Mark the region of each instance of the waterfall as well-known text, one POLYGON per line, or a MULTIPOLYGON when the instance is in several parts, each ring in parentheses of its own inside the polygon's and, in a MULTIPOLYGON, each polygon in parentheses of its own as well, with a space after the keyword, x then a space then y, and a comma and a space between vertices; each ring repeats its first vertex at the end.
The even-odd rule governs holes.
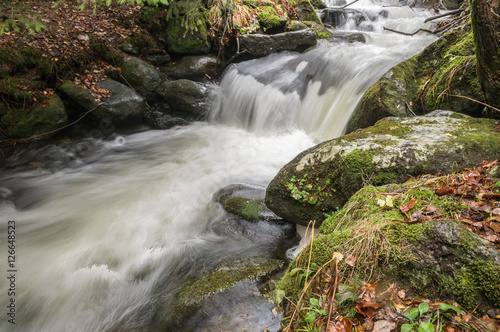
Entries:
MULTIPOLYGON (((183 282, 203 270, 232 257, 275 256, 277 238, 284 236, 278 226, 268 222, 246 223, 225 212, 212 198, 221 187, 237 183, 264 188, 284 164, 319 141, 341 135, 351 113, 365 90, 390 67, 423 49, 435 37, 423 35, 409 37, 384 31, 383 27, 410 32, 419 28, 430 14, 422 10, 381 6, 397 4, 398 0, 376 1, 362 0, 349 7, 366 13, 370 20, 361 22, 348 18, 344 25, 336 29, 334 39, 320 41, 317 46, 304 53, 282 53, 234 65, 227 71, 220 84, 221 92, 208 121, 162 131, 150 130, 129 135, 116 135, 106 140, 90 139, 73 142, 59 142, 38 150, 28 148, 9 159, 10 165, 22 165, 0 172, 1 255, 0 266, 7 272, 7 221, 16 223, 15 296, 9 295, 9 283, 0 283, 1 331, 81 332, 94 331, 148 331, 160 299, 168 305, 183 282), (11 298, 15 298, 16 324, 7 323, 7 307, 11 298), (348 33, 361 33, 366 43, 339 41, 348 33)), ((200 321, 198 331, 218 330, 215 324, 223 324, 229 330, 262 330, 265 325, 250 318, 272 313, 267 306, 242 306, 246 309, 223 308, 200 321)))

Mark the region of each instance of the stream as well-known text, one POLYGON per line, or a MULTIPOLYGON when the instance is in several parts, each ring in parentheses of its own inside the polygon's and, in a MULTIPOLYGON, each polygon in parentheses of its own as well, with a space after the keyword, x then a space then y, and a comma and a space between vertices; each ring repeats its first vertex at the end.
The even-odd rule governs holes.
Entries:
MULTIPOLYGON (((220 81, 220 91, 206 120, 167 130, 143 130, 130 134, 115 133, 103 140, 89 139, 56 142, 22 150, 2 161, 0 176, 1 255, 0 264, 4 281, 0 284, 0 331, 157 331, 151 324, 157 315, 159 297, 168 306, 169 301, 174 301, 176 292, 186 280, 232 257, 286 257, 299 240, 291 227, 264 221, 252 223, 239 220, 223 210, 212 198, 219 189, 232 184, 241 184, 264 189, 281 167, 302 151, 324 140, 341 136, 352 112, 366 89, 395 64, 417 53, 434 40, 435 36, 424 34, 406 36, 385 31, 383 27, 410 33, 431 24, 422 22, 433 14, 425 10, 398 6, 398 0, 362 0, 349 7, 367 17, 360 25, 351 17, 334 33, 339 36, 349 32, 362 32, 367 43, 347 42, 340 37, 321 41, 314 48, 303 54, 287 52, 233 65, 220 81), (7 244, 8 221, 15 222, 15 263, 8 267, 7 244), (15 299, 15 325, 8 322, 9 317, 11 299, 15 299), (14 282, 5 279, 14 274, 14 282)), ((265 326, 271 331, 278 331, 280 316, 272 311, 272 305, 261 296, 255 282, 247 281, 215 296, 205 308, 191 317, 178 331, 262 331, 265 326)), ((333 7, 336 1, 324 1, 333 7)))

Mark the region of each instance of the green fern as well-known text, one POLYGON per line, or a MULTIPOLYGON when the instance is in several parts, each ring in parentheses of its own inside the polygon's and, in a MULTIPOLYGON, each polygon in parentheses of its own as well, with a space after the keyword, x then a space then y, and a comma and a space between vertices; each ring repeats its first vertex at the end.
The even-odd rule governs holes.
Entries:
POLYGON ((14 1, 0 1, 0 11, 4 16, 3 21, 0 22, 0 37, 6 32, 12 31, 19 32, 23 29, 25 29, 31 34, 38 32, 46 28, 39 16, 22 3, 14 1))

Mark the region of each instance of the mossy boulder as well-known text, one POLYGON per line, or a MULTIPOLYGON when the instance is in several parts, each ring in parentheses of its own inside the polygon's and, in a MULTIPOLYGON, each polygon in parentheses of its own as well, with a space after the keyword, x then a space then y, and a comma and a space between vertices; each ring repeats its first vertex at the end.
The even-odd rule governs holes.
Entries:
POLYGON ((388 118, 377 122, 375 126, 331 140, 322 143, 303 152, 282 168, 267 188, 265 203, 272 211, 287 220, 306 226, 310 220, 315 220, 319 224, 330 214, 343 206, 351 196, 365 184, 381 185, 406 181, 409 177, 430 173, 448 172, 455 168, 471 167, 482 162, 486 158, 497 155, 500 150, 500 133, 495 130, 495 121, 490 119, 477 119, 458 113, 443 111, 437 111, 425 116, 406 118, 388 118))
POLYGON ((234 184, 221 189, 214 195, 214 200, 220 203, 227 212, 237 215, 249 221, 255 221, 264 220, 268 221, 275 220, 282 220, 266 207, 264 203, 265 191, 265 187, 260 187, 234 184))
POLYGON ((312 46, 316 45, 318 36, 315 31, 311 29, 304 30, 294 31, 270 35, 258 34, 251 34, 240 36, 240 48, 242 51, 246 51, 253 57, 262 57, 274 53, 287 50, 288 51, 294 51, 301 52, 312 46))
POLYGON ((206 54, 210 51, 211 45, 208 36, 208 29, 209 23, 204 12, 193 24, 192 26, 187 26, 183 23, 182 18, 175 18, 167 21, 166 28, 164 37, 166 45, 166 50, 170 53, 180 54, 201 55, 206 54))
POLYGON ((261 28, 265 31, 270 33, 283 31, 287 23, 287 19, 283 16, 278 15, 277 11, 271 6, 260 6, 260 11, 257 16, 258 21, 261 28))
POLYGON ((288 5, 295 8, 295 11, 301 21, 309 21, 314 22, 320 25, 322 25, 322 24, 321 20, 317 14, 313 5, 312 5, 310 0, 289 0, 288 5))
POLYGON ((156 89, 160 83, 160 74, 153 66, 144 61, 134 57, 126 57, 123 62, 124 64, 122 68, 122 74, 125 80, 133 87, 135 91, 148 100, 154 100, 157 96, 156 89))
MULTIPOLYGON (((313 241, 310 261, 320 266, 330 261, 334 253, 342 253, 345 259, 339 263, 339 271, 356 275, 364 281, 371 277, 380 284, 387 285, 395 281, 402 287, 414 291, 416 295, 428 297, 434 300, 455 300, 468 311, 480 304, 478 311, 483 312, 500 306, 500 253, 498 249, 469 230, 452 217, 459 214, 463 207, 459 199, 455 200, 447 196, 438 196, 435 192, 439 182, 428 183, 426 178, 401 184, 380 187, 366 186, 355 194, 344 207, 325 221, 319 229, 320 235, 313 241), (421 222, 409 222, 400 209, 411 200, 416 201, 413 208, 408 211, 409 215, 419 211, 424 211, 431 205, 441 217, 421 222)), ((290 275, 291 267, 279 284, 279 288, 288 298, 297 299, 300 288, 294 289, 295 278, 290 275)), ((289 265, 295 267, 305 267, 309 260, 295 260, 289 265)), ((309 247, 307 254, 302 256, 309 257, 309 247)))
POLYGON ((67 112, 70 119, 74 121, 79 117, 85 112, 94 108, 99 104, 96 100, 88 90, 78 85, 71 82, 66 82, 57 88, 57 92, 60 94, 61 98, 67 107, 67 112))
POLYGON ((12 109, 0 119, 0 126, 9 138, 26 138, 36 135, 50 133, 37 138, 44 139, 52 137, 59 129, 68 123, 68 119, 63 102, 56 94, 49 99, 41 103, 37 106, 30 110, 26 109, 12 109))
POLYGON ((380 119, 389 116, 405 116, 412 115, 408 108, 418 115, 424 114, 436 109, 448 109, 474 116, 480 116, 484 106, 465 98, 456 96, 463 96, 485 102, 476 71, 476 57, 474 51, 474 43, 472 32, 465 28, 460 30, 455 30, 445 35, 427 47, 419 54, 395 66, 386 73, 371 87, 364 94, 347 125, 347 133, 360 128, 365 128, 373 124, 380 119))

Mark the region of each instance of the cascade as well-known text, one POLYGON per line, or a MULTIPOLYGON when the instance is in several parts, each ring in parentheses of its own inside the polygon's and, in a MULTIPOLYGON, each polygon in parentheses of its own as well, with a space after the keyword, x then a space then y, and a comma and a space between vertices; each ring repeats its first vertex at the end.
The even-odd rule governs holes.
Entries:
MULTIPOLYGON (((264 188, 282 166, 299 153, 320 141, 341 135, 350 116, 365 90, 392 66, 418 52, 435 38, 427 35, 405 36, 385 32, 383 27, 410 32, 422 27, 424 19, 431 15, 423 10, 381 6, 398 4, 397 0, 361 0, 349 8, 364 13, 368 19, 346 14, 345 24, 335 30, 335 39, 322 41, 306 53, 282 53, 234 65, 227 71, 220 84, 221 92, 207 121, 162 131, 150 130, 129 135, 115 135, 105 140, 90 139, 74 142, 63 142, 36 150, 22 151, 11 160, 11 165, 28 165, 22 161, 38 160, 37 167, 13 167, 0 174, 0 206, 2 245, 6 249, 7 220, 16 221, 15 291, 16 317, 15 327, 6 321, 6 307, 12 297, 7 282, 0 283, 0 302, 3 308, 0 331, 130 331, 147 330, 156 313, 160 299, 167 307, 184 281, 232 257, 276 257, 277 239, 287 238, 281 227, 267 222, 248 223, 228 214, 212 197, 222 187, 237 183, 264 188), (342 37, 352 33, 361 34, 365 42, 348 42, 342 37)), ((251 301, 232 306, 235 301, 247 301, 238 288, 238 297, 221 301, 227 305, 187 323, 185 330, 207 331, 218 330, 214 322, 221 324, 228 330, 260 330, 276 320, 265 300, 259 301, 253 284, 249 289, 251 301), (264 323, 251 317, 270 317, 264 323)), ((0 265, 5 271, 8 263, 6 254, 1 254, 0 265)), ((339 1, 326 1, 331 6, 341 5, 339 1)))

